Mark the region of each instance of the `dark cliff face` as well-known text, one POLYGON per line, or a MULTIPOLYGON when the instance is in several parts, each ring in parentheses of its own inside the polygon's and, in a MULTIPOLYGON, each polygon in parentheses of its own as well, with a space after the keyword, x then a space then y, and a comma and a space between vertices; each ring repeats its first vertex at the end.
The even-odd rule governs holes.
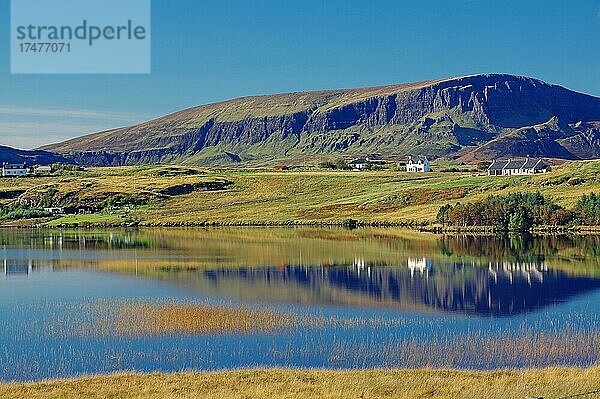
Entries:
POLYGON ((16 149, 4 146, 0 146, 0 158, 1 162, 16 163, 25 163, 29 166, 35 165, 37 164, 46 165, 54 163, 70 163, 73 162, 57 154, 45 151, 29 151, 16 149))
MULTIPOLYGON (((280 95, 246 98, 194 108, 129 128, 101 133, 46 147, 46 149, 64 154, 79 163, 91 165, 118 165, 157 162, 181 162, 204 163, 226 159, 225 152, 239 155, 241 159, 282 158, 303 154, 380 152, 386 154, 421 153, 432 157, 452 154, 465 146, 481 145, 520 129, 546 123, 554 118, 560 121, 559 134, 540 145, 535 143, 538 139, 522 135, 512 147, 534 147, 538 156, 573 158, 585 158, 599 154, 597 126, 591 122, 600 121, 600 98, 578 93, 534 79, 509 75, 476 75, 462 78, 389 87, 280 95)), ((495 156, 493 145, 485 151, 486 156, 495 156)))

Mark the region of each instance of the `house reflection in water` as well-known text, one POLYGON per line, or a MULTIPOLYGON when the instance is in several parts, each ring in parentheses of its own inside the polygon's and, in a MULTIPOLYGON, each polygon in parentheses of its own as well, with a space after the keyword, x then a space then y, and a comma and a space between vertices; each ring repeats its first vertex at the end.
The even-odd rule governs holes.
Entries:
POLYGON ((432 262, 431 259, 425 258, 408 258, 407 262, 408 264, 408 268, 410 271, 411 278, 414 277, 415 271, 419 271, 421 275, 428 277, 432 266, 432 262))
POLYGON ((31 259, 10 259, 4 258, 2 264, 3 262, 3 270, 5 277, 28 276, 34 272, 38 272, 42 269, 52 270, 53 266, 51 263, 43 264, 39 261, 31 259))
POLYGON ((544 279, 544 273, 548 272, 548 266, 543 262, 538 263, 532 262, 510 262, 505 261, 501 262, 489 262, 489 271, 495 282, 498 283, 498 279, 504 276, 508 278, 512 285, 514 278, 524 277, 529 285, 532 286, 532 279, 542 283, 544 279))
POLYGON ((22 260, 8 259, 4 258, 3 261, 3 268, 5 276, 22 275, 28 275, 32 272, 33 268, 33 260, 22 260))

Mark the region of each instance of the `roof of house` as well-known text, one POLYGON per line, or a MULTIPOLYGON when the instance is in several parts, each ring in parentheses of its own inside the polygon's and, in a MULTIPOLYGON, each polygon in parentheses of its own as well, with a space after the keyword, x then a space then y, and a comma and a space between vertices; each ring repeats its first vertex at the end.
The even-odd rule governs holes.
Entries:
POLYGON ((488 170, 520 169, 529 169, 542 168, 546 166, 541 159, 530 159, 528 158, 524 160, 494 160, 488 168, 488 170))
POLYGON ((509 160, 506 166, 505 165, 505 169, 522 169, 523 164, 524 166, 525 161, 521 160, 509 160))
POLYGON ((488 168, 488 170, 503 170, 508 163, 508 161, 504 160, 494 160, 488 168))
POLYGON ((365 164, 369 162, 364 158, 358 158, 349 162, 349 164, 365 164))
POLYGON ((541 159, 527 159, 523 166, 524 169, 533 169, 536 167, 544 167, 545 165, 542 161, 541 159))
POLYGON ((423 156, 418 156, 410 155, 408 158, 408 162, 420 162, 425 163, 423 162, 428 161, 427 157, 423 156))
POLYGON ((17 169, 17 168, 21 169, 22 168, 26 168, 26 164, 24 163, 5 163, 7 162, 3 163, 3 168, 13 169, 17 169))

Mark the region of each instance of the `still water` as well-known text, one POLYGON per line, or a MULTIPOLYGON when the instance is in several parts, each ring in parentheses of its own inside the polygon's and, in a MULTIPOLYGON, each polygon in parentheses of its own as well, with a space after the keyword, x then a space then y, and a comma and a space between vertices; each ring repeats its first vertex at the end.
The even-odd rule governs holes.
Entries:
MULTIPOLYGON (((0 381, 21 381, 123 371, 170 371, 257 367, 369 368, 374 367, 451 367, 483 369, 559 365, 592 365, 600 361, 600 237, 524 237, 439 236, 396 229, 361 229, 353 230, 308 228, 282 229, 233 228, 229 229, 181 229, 81 231, 37 230, 0 230, 0 381), (179 316, 165 317, 164 312, 179 312, 177 305, 251 310, 249 328, 189 330, 170 328, 179 316), (137 328, 147 317, 148 308, 160 323, 160 328, 137 328)), ((180 317, 196 318, 188 312, 180 317)), ((228 313, 223 318, 239 317, 228 313)))

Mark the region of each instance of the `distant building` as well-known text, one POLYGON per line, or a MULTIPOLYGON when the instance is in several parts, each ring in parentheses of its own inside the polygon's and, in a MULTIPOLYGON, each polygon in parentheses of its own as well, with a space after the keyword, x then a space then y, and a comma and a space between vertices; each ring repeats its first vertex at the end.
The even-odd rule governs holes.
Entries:
POLYGON ((28 170, 28 169, 25 163, 20 163, 16 164, 10 163, 3 163, 2 170, 2 176, 7 177, 21 176, 25 176, 27 174, 28 170))
POLYGON ((524 160, 494 160, 488 168, 488 175, 493 176, 527 175, 550 172, 550 167, 541 159, 530 159, 528 158, 524 160))
POLYGON ((365 170, 370 168, 370 163, 367 159, 363 158, 358 158, 349 162, 348 165, 354 170, 365 170))
POLYGON ((65 209, 62 207, 51 207, 47 208, 44 208, 44 211, 54 214, 63 214, 65 213, 65 209))
POLYGON ((406 164, 406 172, 418 172, 423 173, 431 171, 430 164, 426 157, 420 157, 410 156, 406 164))
POLYGON ((52 172, 52 167, 49 165, 38 165, 34 167, 34 174, 48 174, 52 172))
POLYGON ((385 161, 384 157, 380 154, 371 154, 367 156, 366 159, 369 162, 383 162, 385 161))

